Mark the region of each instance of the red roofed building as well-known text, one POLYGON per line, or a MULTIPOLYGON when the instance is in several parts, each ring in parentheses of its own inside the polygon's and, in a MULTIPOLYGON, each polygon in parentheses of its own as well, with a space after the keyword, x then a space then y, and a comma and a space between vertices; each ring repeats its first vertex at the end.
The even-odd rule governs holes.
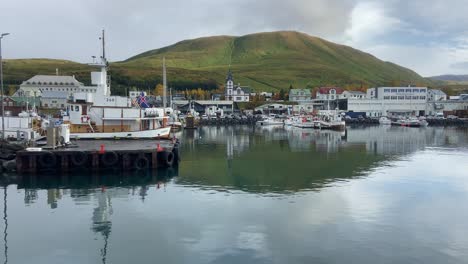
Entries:
POLYGON ((320 87, 318 91, 316 93, 316 99, 323 100, 331 100, 342 99, 344 98, 343 93, 345 90, 341 88, 337 87, 320 87))

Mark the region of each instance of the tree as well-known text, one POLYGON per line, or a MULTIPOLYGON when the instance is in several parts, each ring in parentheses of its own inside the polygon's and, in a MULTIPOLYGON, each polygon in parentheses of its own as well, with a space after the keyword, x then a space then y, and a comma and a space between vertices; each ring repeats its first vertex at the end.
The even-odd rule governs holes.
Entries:
POLYGON ((154 90, 154 95, 157 96, 163 96, 164 90, 164 86, 161 84, 157 84, 154 90))
POLYGON ((285 91, 282 89, 280 89, 279 95, 279 99, 282 100, 286 100, 285 97, 285 91))

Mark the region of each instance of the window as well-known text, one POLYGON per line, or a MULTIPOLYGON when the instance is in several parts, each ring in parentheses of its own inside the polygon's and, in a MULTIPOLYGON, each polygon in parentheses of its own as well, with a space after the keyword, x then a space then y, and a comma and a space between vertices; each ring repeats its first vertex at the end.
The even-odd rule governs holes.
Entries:
POLYGON ((410 96, 406 96, 405 99, 407 100, 411 100, 412 97, 410 96))
POLYGON ((389 89, 384 89, 384 92, 388 93, 388 92, 392 91, 389 89))
POLYGON ((411 93, 412 91, 412 89, 406 89, 407 94, 408 93, 411 93))
POLYGON ((398 100, 404 100, 405 98, 405 96, 398 96, 398 100))
POLYGON ((399 90, 395 89, 391 89, 392 94, 393 93, 395 93, 399 90))
POLYGON ((405 89, 400 89, 397 91, 401 93, 405 92, 405 89))
POLYGON ((397 100, 397 96, 391 96, 391 100, 397 100))
POLYGON ((64 104, 61 104, 61 108, 64 108, 64 104))
POLYGON ((412 99, 414 100, 418 100, 420 98, 417 96, 413 96, 412 99))
POLYGON ((242 99, 242 97, 236 97, 236 101, 241 101, 242 99))
POLYGON ((422 93, 425 93, 426 91, 426 89, 420 89, 421 94, 422 93))
POLYGON ((427 98, 424 96, 420 96, 421 101, 422 100, 425 100, 427 98))
POLYGON ((79 112, 79 106, 75 106, 75 112, 79 112))
POLYGON ((413 89, 413 92, 419 92, 419 89, 413 89))

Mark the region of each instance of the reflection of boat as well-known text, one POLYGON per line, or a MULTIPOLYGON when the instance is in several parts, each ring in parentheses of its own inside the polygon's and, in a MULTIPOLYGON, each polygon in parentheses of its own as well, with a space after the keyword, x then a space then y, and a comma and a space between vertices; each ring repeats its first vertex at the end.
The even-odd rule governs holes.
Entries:
POLYGON ((265 120, 257 121, 256 124, 260 126, 280 126, 284 125, 284 122, 281 120, 273 118, 266 118, 265 120))
POLYGON ((424 127, 428 126, 428 122, 425 120, 418 120, 417 118, 411 117, 413 118, 401 119, 400 119, 391 123, 392 125, 396 126, 415 127, 424 127))
POLYGON ((379 124, 384 125, 391 125, 392 121, 386 117, 381 117, 379 120, 379 124))

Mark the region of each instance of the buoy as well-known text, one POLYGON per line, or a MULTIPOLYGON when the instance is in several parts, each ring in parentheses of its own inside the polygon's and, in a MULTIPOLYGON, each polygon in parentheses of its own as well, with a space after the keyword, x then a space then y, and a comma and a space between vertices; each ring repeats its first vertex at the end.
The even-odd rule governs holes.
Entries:
POLYGON ((103 144, 100 145, 100 149, 99 153, 101 154, 105 153, 105 145, 103 144))
POLYGON ((161 152, 165 150, 160 146, 160 143, 157 143, 157 152, 161 152))

